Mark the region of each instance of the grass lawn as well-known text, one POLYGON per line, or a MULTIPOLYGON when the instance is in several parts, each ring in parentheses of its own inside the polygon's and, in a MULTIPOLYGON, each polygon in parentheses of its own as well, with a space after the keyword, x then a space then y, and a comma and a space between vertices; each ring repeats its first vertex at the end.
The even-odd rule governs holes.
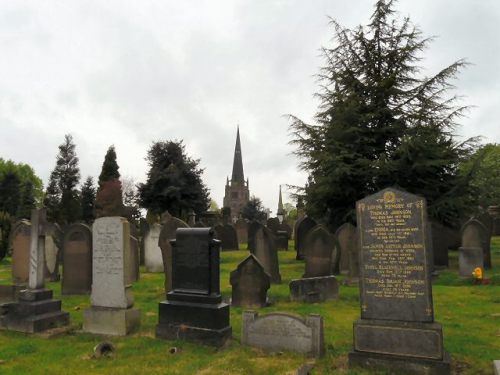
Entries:
MULTIPOLYGON (((218 350, 213 348, 181 342, 159 340, 154 337, 154 328, 157 321, 158 302, 165 299, 163 288, 163 274, 141 273, 141 280, 134 284, 135 307, 142 311, 142 324, 139 331, 127 337, 119 338, 100 337, 80 332, 82 321, 82 310, 89 308, 89 296, 65 296, 62 300, 64 310, 70 313, 71 325, 76 328, 73 332, 56 337, 47 338, 40 334, 31 335, 13 332, 0 331, 0 374, 225 374, 293 374, 303 364, 315 360, 293 353, 267 354, 258 350, 240 346, 240 336, 242 308, 231 308, 232 341, 225 347, 218 350), (112 358, 92 359, 93 347, 104 340, 110 340, 118 349, 112 358), (169 350, 173 345, 181 349, 177 354, 169 354, 169 350)), ((436 321, 443 324, 445 347, 452 357, 454 374, 492 374, 492 360, 500 358, 500 237, 495 237, 492 242, 493 270, 487 271, 486 276, 492 279, 492 285, 472 286, 471 281, 457 278, 457 252, 450 252, 450 269, 442 272, 434 282, 433 293, 436 321)), ((360 315, 358 287, 340 285, 340 300, 318 304, 304 304, 289 302, 288 282, 303 275, 304 263, 295 259, 294 251, 279 252, 280 262, 280 271, 283 281, 281 285, 272 285, 267 295, 273 302, 272 306, 260 309, 260 314, 277 311, 282 311, 303 315, 315 312, 324 316, 326 356, 316 361, 314 374, 374 374, 374 372, 353 371, 347 368, 347 354, 352 348, 352 324, 360 315)), ((247 255, 247 251, 227 251, 221 254, 221 288, 224 298, 230 298, 229 272, 247 255)), ((4 259, 0 264, 0 283, 5 285, 11 282, 10 259, 4 259)), ((54 298, 60 299, 60 283, 47 283, 47 287, 54 290, 54 298)))

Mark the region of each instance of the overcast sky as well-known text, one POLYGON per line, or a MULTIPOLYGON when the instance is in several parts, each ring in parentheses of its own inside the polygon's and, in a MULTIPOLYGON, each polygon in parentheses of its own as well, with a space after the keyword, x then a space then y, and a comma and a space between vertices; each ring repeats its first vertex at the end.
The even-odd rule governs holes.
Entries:
MULTIPOLYGON (((297 169, 297 162, 289 145, 288 121, 283 115, 292 114, 311 122, 318 104, 312 95, 319 90, 315 75, 323 62, 319 50, 321 46, 331 46, 332 29, 328 24, 328 15, 348 27, 367 23, 375 1, 361 0, 329 0, 125 1, 2 1, 0 7, 0 157, 30 164, 46 184, 65 133, 71 133, 75 141, 83 181, 86 176, 98 177, 106 149, 115 144, 121 174, 142 183, 147 172, 146 153, 153 141, 183 138, 190 156, 201 159, 205 181, 217 203, 221 206, 226 178, 231 172, 237 123, 240 127, 245 177, 250 179, 250 191, 276 212, 279 184, 303 185, 307 175, 297 169)), ((430 46, 423 64, 431 74, 462 57, 473 64, 461 74, 456 84, 458 93, 465 96, 464 104, 475 105, 457 131, 464 137, 483 135, 485 142, 500 142, 500 0, 401 0, 396 7, 404 15, 409 15, 425 34, 439 37, 430 46)))

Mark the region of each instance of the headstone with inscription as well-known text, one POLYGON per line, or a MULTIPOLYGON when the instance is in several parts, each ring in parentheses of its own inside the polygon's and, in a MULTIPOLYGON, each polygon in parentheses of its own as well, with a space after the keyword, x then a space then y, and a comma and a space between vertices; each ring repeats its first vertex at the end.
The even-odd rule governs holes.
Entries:
POLYGON ((279 264, 277 248, 275 243, 273 234, 271 232, 267 227, 261 226, 257 231, 255 235, 255 249, 252 253, 259 261, 263 266, 266 272, 270 275, 272 283, 281 283, 281 276, 279 270, 279 264))
POLYGON ((259 348, 271 352, 292 351, 315 357, 320 357, 324 355, 324 337, 323 320, 320 315, 312 314, 308 315, 305 319, 290 314, 280 313, 273 313, 260 317, 256 311, 244 311, 242 319, 241 344, 259 348))
POLYGON ((294 236, 295 234, 295 238, 296 260, 300 260, 304 259, 304 254, 305 242, 307 235, 311 229, 317 225, 316 221, 309 217, 305 216, 297 221, 294 236))
POLYGON ((40 209, 33 209, 31 215, 30 251, 28 288, 18 292, 18 302, 9 303, 2 305, 2 314, 0 317, 0 328, 10 330, 28 333, 32 333, 44 331, 56 327, 64 326, 69 324, 69 314, 61 310, 61 301, 52 299, 53 294, 51 289, 45 289, 45 238, 48 225, 46 218, 46 208, 40 209))
POLYGON ((150 228, 144 237, 145 266, 146 272, 164 272, 161 248, 159 246, 159 241, 161 230, 162 228, 160 224, 154 223, 150 228))
POLYGON ((430 242, 427 231, 427 219, 426 202, 424 198, 391 188, 387 188, 375 194, 358 201, 356 205, 358 238, 360 249, 360 291, 361 319, 354 323, 354 350, 349 353, 349 366, 359 366, 371 369, 379 368, 389 372, 409 374, 450 374, 450 356, 444 351, 442 326, 434 321, 434 315, 430 269, 432 262, 430 258, 430 242))
POLYGON ((62 291, 62 295, 72 295, 89 294, 92 286, 92 233, 89 227, 84 224, 77 223, 68 227, 64 236, 63 245, 63 268, 62 291))
POLYGON ((218 225, 213 228, 216 234, 217 239, 221 240, 221 250, 238 250, 239 248, 237 233, 234 227, 230 224, 226 224, 222 225, 218 225))
POLYGON ((340 257, 339 270, 341 274, 345 274, 349 272, 349 267, 350 253, 354 251, 355 252, 354 248, 357 247, 356 232, 356 228, 350 223, 348 222, 343 224, 336 230, 335 235, 338 241, 340 249, 340 257))
POLYGON ((264 307, 267 303, 267 291, 270 287, 270 276, 265 272, 264 268, 255 256, 250 255, 238 265, 236 270, 232 271, 230 275, 230 283, 232 287, 232 298, 231 302, 232 306, 245 307, 264 307))
POLYGON ((476 268, 486 268, 486 261, 485 250, 487 246, 486 242, 489 242, 489 238, 487 233, 487 229, 482 223, 475 219, 471 219, 464 224, 461 231, 462 238, 461 245, 459 249, 459 275, 463 277, 472 277, 472 271, 476 268))
POLYGON ((90 333, 123 336, 137 329, 140 324, 140 311, 133 308, 133 296, 130 281, 130 240, 129 223, 124 217, 100 217, 93 223, 93 263, 91 307, 83 312, 83 330, 90 333))
POLYGON ((172 252, 172 289, 167 294, 167 300, 159 303, 159 321, 156 327, 156 337, 172 340, 181 339, 216 346, 222 346, 231 336, 232 330, 229 323, 230 311, 229 305, 223 303, 220 291, 220 241, 214 238, 214 231, 209 228, 179 228, 176 232, 175 240, 171 240, 172 252))
POLYGON ((24 285, 28 282, 29 274, 30 241, 31 229, 31 223, 26 220, 22 220, 14 224, 11 234, 11 239, 13 251, 12 254, 12 277, 15 285, 24 285))

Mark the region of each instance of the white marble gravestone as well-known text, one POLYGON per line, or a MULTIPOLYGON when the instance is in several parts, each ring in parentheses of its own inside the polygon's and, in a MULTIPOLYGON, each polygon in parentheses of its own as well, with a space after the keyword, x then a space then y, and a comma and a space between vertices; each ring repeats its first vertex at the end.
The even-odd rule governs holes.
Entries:
POLYGON ((164 270, 162 254, 161 249, 159 246, 159 240, 160 234, 162 227, 160 224, 153 224, 150 229, 145 235, 144 244, 145 259, 144 260, 145 264, 146 272, 163 272, 164 270))

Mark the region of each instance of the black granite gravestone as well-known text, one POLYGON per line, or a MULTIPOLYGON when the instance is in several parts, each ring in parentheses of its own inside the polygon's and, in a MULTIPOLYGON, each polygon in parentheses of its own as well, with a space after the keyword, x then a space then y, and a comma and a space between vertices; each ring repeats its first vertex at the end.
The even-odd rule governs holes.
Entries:
POLYGON ((159 304, 159 322, 156 328, 156 337, 170 339, 182 339, 221 347, 231 336, 232 331, 229 322, 229 305, 223 303, 220 291, 220 241, 215 239, 213 230, 209 228, 179 228, 176 232, 176 240, 171 240, 172 250, 172 289, 167 295, 167 300, 159 304))
POLYGON ((354 323, 354 349, 349 355, 349 366, 360 366, 368 368, 380 368, 393 373, 410 374, 450 374, 449 355, 444 351, 442 329, 440 324, 434 322, 430 268, 432 261, 429 251, 430 243, 427 231, 426 199, 391 188, 387 188, 356 203, 357 217, 358 239, 360 246, 360 289, 361 319, 354 323))
POLYGON ((266 306, 267 300, 267 291, 270 287, 270 276, 265 272, 264 268, 255 256, 250 255, 238 265, 236 270, 232 271, 230 275, 230 283, 232 287, 232 306, 249 307, 253 308, 266 306))

